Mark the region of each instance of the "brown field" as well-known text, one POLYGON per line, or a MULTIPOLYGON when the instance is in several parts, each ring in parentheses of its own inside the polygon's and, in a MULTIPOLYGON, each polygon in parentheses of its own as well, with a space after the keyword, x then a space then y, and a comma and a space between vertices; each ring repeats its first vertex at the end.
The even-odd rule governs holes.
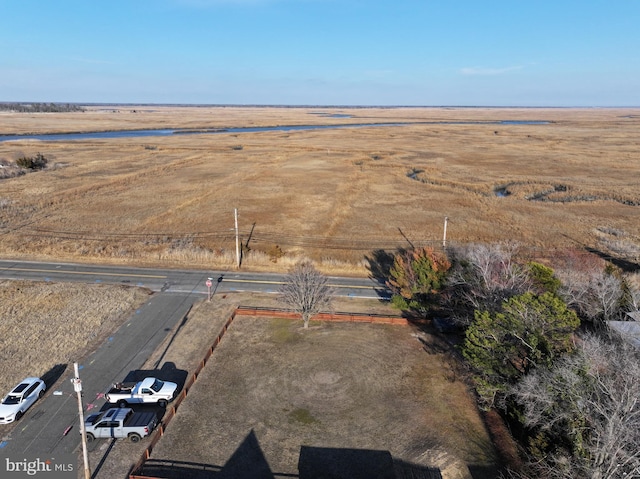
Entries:
POLYGON ((136 308, 149 299, 148 292, 140 288, 90 284, 45 283, 21 281, 0 281, 0 379, 0 394, 4 395, 12 387, 27 376, 44 376, 57 365, 73 363, 97 347, 104 338, 120 326, 136 308))
MULTIPOLYGON (((173 464, 173 468, 163 470, 161 477, 198 477, 197 468, 219 471, 228 463, 259 464, 254 458, 261 453, 273 473, 297 476, 300 446, 391 451, 397 467, 423 473, 438 469, 444 479, 495 478, 499 461, 476 406, 445 345, 435 336, 408 326, 311 322, 309 330, 304 330, 301 322, 282 319, 238 317, 234 321, 152 452, 149 473, 159 464, 173 464)), ((170 335, 168 351, 162 344, 163 360, 193 373, 234 307, 239 303, 269 305, 270 297, 241 294, 217 297, 212 301, 197 304, 176 336, 170 335)), ((91 464, 102 464, 96 479, 122 476, 140 458, 147 441, 135 446, 120 440, 111 448, 104 440, 91 454, 91 464)), ((341 300, 335 307, 342 311, 391 311, 373 300, 341 300)), ((232 477, 254 477, 246 472, 232 477)), ((149 365, 157 361, 156 356, 149 358, 149 365)))
POLYGON ((209 134, 66 142, 16 141, 0 143, 0 161, 10 163, 20 156, 41 152, 51 160, 48 170, 0 180, 0 257, 49 259, 184 267, 233 268, 235 260, 234 208, 238 208, 240 236, 244 245, 243 269, 285 269, 302 256, 314 259, 325 272, 365 274, 366 259, 375 249, 390 249, 411 244, 441 244, 444 216, 448 217, 449 242, 493 242, 513 239, 543 255, 556 247, 588 247, 637 262, 640 255, 639 129, 640 111, 631 109, 337 108, 150 107, 94 107, 84 113, 50 114, 0 114, 0 133, 109 130, 153 128, 215 128, 304 124, 397 122, 403 121, 432 123, 389 127, 209 134), (544 125, 445 124, 449 121, 497 121, 502 120, 549 120, 544 125), (352 118, 328 118, 318 113, 348 113, 352 118), (500 187, 510 192, 505 198, 494 194, 500 187))
MULTIPOLYGON (((237 317, 154 450, 153 459, 194 462, 221 468, 252 429, 273 472, 296 474, 300 446, 390 450, 398 467, 421 471, 439 469, 445 479, 474 478, 494 477, 499 460, 471 395, 446 345, 430 333, 407 326, 325 323, 312 322, 308 330, 303 330, 301 321, 237 317)), ((146 290, 120 286, 1 281, 0 286, 0 316, 2 320, 1 363, 14 365, 1 371, 0 387, 4 391, 26 375, 44 375, 57 365, 79 361, 125 321, 149 296, 146 290)), ((173 363, 178 369, 194 372, 232 311, 239 305, 276 306, 274 296, 238 293, 213 296, 213 301, 196 303, 186 322, 171 332, 143 368, 151 368, 160 361, 173 363)), ((90 448, 91 471, 97 479, 124 478, 131 466, 140 458, 148 440, 134 446, 127 441, 105 441, 95 441, 90 448)), ((335 311, 392 314, 397 313, 378 301, 343 298, 336 300, 335 311)), ((15 426, 3 426, 4 433, 15 426)))

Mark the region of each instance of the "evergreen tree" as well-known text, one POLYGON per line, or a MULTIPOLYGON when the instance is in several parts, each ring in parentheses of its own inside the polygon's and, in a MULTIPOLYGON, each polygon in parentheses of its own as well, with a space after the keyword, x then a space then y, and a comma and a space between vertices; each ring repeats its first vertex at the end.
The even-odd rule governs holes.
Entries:
POLYGON ((476 311, 474 320, 466 331, 461 351, 475 371, 474 379, 479 396, 485 406, 493 406, 497 398, 518 380, 532 369, 539 366, 549 366, 554 359, 573 349, 572 334, 579 325, 579 318, 561 299, 552 293, 547 292, 540 295, 529 293, 515 296, 504 302, 501 312, 476 311))
POLYGON ((396 307, 403 310, 412 310, 425 314, 429 307, 433 303, 435 294, 444 286, 444 281, 451 264, 444 255, 437 254, 432 248, 425 247, 420 249, 412 250, 403 250, 395 255, 393 265, 390 270, 390 277, 387 283, 392 292, 392 304, 396 307))

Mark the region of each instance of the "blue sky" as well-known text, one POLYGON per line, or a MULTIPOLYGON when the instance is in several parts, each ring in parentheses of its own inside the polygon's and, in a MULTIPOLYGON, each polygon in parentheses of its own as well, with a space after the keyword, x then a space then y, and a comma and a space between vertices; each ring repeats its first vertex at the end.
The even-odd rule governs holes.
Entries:
POLYGON ((477 0, 124 0, 0 0, 0 101, 52 101, 56 102, 308 105, 515 106, 640 106, 640 0, 481 1, 477 0))

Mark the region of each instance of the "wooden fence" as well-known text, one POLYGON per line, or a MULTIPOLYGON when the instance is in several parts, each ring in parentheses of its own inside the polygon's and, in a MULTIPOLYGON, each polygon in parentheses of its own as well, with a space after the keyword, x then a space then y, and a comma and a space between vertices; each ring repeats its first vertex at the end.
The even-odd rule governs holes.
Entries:
MULTIPOLYGON (((143 475, 143 470, 145 463, 151 456, 153 449, 162 437, 169 423, 177 413, 181 403, 185 400, 191 388, 235 318, 239 316, 258 316, 294 319, 300 319, 300 315, 287 310, 255 307, 241 307, 236 309, 227 320, 211 346, 207 350, 204 356, 193 373, 188 377, 182 390, 168 409, 159 425, 150 436, 149 444, 138 461, 130 470, 129 479, 162 479, 156 477, 143 475)), ((397 316, 371 315, 363 315, 351 313, 318 313, 311 319, 315 321, 344 322, 376 323, 385 324, 407 325, 409 321, 405 318, 397 316)))

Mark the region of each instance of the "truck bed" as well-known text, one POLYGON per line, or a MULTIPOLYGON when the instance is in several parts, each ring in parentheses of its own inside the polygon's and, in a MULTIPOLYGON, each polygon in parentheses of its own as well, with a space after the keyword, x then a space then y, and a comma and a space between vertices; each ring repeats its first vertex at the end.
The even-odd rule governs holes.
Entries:
POLYGON ((147 426, 151 424, 156 418, 156 413, 152 412, 135 412, 126 419, 123 425, 125 427, 132 427, 147 426))
POLYGON ((137 383, 135 382, 128 382, 124 383, 119 383, 113 384, 106 394, 130 394, 137 383))

